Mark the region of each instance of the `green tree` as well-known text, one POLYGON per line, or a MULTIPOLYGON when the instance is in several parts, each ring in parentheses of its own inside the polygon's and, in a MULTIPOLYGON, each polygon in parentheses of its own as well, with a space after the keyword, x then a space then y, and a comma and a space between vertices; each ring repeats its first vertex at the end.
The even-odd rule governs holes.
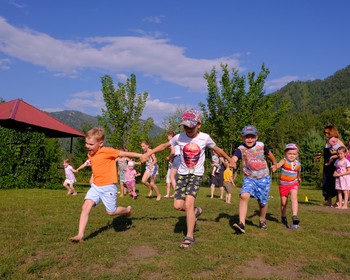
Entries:
POLYGON ((132 73, 125 83, 118 83, 118 89, 115 90, 112 78, 110 76, 106 75, 101 78, 103 98, 104 98, 106 109, 102 109, 102 115, 98 119, 100 124, 105 128, 106 134, 106 141, 115 147, 126 147, 130 150, 136 150, 139 146, 141 140, 145 138, 154 126, 152 117, 142 122, 140 118, 145 107, 148 94, 147 92, 136 94, 136 76, 132 73))
POLYGON ((175 113, 171 114, 164 118, 163 122, 162 123, 165 133, 172 130, 173 131, 176 133, 179 133, 183 131, 182 127, 178 125, 181 123, 181 117, 183 113, 187 110, 187 108, 183 108, 179 106, 178 108, 177 106, 175 113))
POLYGON ((217 72, 215 66, 210 73, 206 73, 203 77, 207 80, 208 88, 207 104, 199 104, 203 113, 203 129, 212 135, 218 145, 222 147, 231 155, 233 150, 241 141, 241 131, 244 126, 248 124, 253 124, 258 128, 260 137, 266 141, 270 141, 270 134, 273 130, 278 119, 277 116, 288 109, 284 101, 276 108, 277 97, 273 96, 266 96, 263 89, 269 70, 262 64, 261 71, 257 76, 254 72, 248 73, 247 77, 239 75, 238 70, 232 69, 230 73, 227 65, 221 65, 222 71, 222 76, 218 86, 217 79, 217 72), (245 89, 247 83, 249 88, 245 89))

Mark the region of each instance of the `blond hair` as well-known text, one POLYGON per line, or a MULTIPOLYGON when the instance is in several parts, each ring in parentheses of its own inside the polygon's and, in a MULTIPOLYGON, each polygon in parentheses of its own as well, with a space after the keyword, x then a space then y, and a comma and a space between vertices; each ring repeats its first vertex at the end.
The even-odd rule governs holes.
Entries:
POLYGON ((98 141, 104 141, 105 136, 104 131, 104 129, 100 127, 96 127, 94 128, 93 128, 86 133, 86 138, 93 138, 98 141))

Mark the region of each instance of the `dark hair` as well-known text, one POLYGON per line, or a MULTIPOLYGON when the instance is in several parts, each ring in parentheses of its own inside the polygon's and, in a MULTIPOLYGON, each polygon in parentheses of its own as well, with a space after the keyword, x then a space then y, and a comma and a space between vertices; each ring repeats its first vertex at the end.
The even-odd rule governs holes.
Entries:
POLYGON ((142 140, 141 143, 142 144, 148 145, 149 146, 150 145, 148 141, 146 140, 142 140))
POLYGON ((343 146, 341 146, 337 149, 337 153, 339 151, 345 152, 343 153, 347 153, 347 148, 343 146))
POLYGON ((173 137, 177 134, 172 130, 171 130, 167 132, 167 136, 171 135, 173 137))
POLYGON ((340 134, 336 127, 332 125, 329 125, 324 127, 324 132, 328 132, 329 134, 329 138, 332 137, 340 138, 340 134))

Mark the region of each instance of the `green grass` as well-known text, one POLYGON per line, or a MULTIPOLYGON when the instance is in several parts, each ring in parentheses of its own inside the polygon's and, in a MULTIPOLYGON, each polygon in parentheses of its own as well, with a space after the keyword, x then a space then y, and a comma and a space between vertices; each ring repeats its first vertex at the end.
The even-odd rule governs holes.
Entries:
MULTIPOLYGON (((350 230, 350 210, 339 210, 323 206, 323 198, 319 189, 302 187, 299 193, 299 216, 301 220, 301 228, 297 230, 285 229, 280 222, 278 187, 272 187, 267 220, 269 229, 265 231, 258 228, 258 207, 255 199, 250 201, 245 235, 235 235, 230 224, 238 219, 238 199, 239 189, 235 189, 233 195, 233 204, 229 205, 218 198, 209 199, 209 188, 202 187, 196 204, 203 207, 204 211, 198 222, 195 233, 196 241, 194 247, 187 249, 178 248, 186 230, 185 213, 176 211, 173 207, 171 199, 157 200, 145 198, 147 192, 144 186, 138 185, 141 195, 136 201, 128 197, 118 199, 118 204, 122 206, 133 205, 133 214, 131 220, 123 217, 112 218, 106 215, 102 204, 92 210, 85 235, 85 241, 77 244, 70 243, 69 237, 76 234, 81 207, 87 188, 78 188, 79 196, 66 196, 66 190, 1 190, 0 219, 1 223, 0 232, 0 279, 198 279, 245 279, 249 278, 282 279, 323 279, 332 278, 350 279, 350 248, 349 244, 350 230), (305 202, 305 195, 310 202, 305 202)), ((164 194, 165 185, 158 185, 164 194)))

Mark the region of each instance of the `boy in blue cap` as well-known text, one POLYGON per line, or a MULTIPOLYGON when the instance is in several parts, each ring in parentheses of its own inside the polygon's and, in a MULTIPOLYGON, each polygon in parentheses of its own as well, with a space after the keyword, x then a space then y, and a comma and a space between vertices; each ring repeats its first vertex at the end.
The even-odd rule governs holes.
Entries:
POLYGON ((258 200, 260 211, 259 227, 262 229, 267 229, 266 221, 267 205, 271 182, 269 174, 269 169, 265 157, 266 155, 272 162, 274 167, 273 170, 276 170, 276 161, 274 155, 264 143, 258 141, 258 130, 252 125, 246 125, 242 131, 242 136, 243 144, 240 145, 234 153, 232 160, 236 163, 240 158, 242 161, 242 168, 245 175, 243 181, 242 189, 240 193, 239 212, 239 223, 232 225, 237 234, 245 233, 245 221, 247 213, 249 200, 251 196, 258 200))

